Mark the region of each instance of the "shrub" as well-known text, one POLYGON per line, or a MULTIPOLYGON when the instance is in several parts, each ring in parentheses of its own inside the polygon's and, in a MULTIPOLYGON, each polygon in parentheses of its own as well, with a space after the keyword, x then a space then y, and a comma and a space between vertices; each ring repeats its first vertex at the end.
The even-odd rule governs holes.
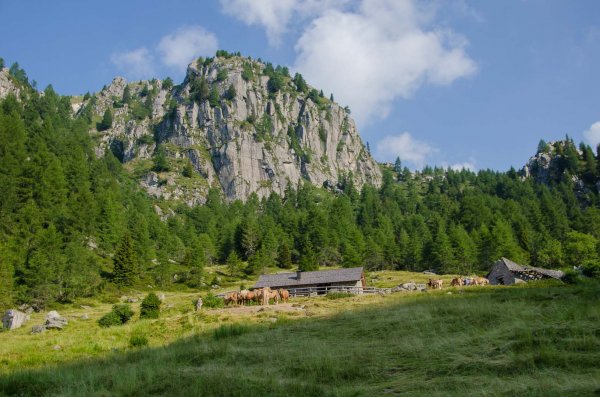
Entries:
POLYGON ((580 275, 578 271, 571 269, 565 271, 565 275, 563 276, 561 280, 566 283, 571 284, 576 284, 580 279, 580 275))
POLYGON ((132 334, 129 341, 129 346, 132 347, 142 347, 148 345, 148 340, 146 336, 141 334, 132 334))
POLYGON ((114 305, 112 310, 120 317, 122 324, 124 324, 130 320, 134 313, 129 304, 118 304, 114 305))
POLYGON ((587 277, 594 278, 600 278, 600 262, 587 262, 581 266, 582 272, 583 275, 587 277))
POLYGON ((203 298, 203 306, 209 308, 216 308, 223 307, 224 305, 223 299, 214 295, 210 292, 203 298))
POLYGON ((118 325, 122 325, 121 319, 117 313, 113 311, 110 312, 106 314, 97 321, 100 326, 105 328, 118 325))
POLYGON ((157 295, 152 292, 144 298, 141 304, 140 314, 140 318, 159 318, 160 308, 161 302, 157 295))
POLYGON ((217 74, 216 80, 219 82, 226 80, 228 76, 227 70, 223 69, 219 69, 219 70, 217 74))

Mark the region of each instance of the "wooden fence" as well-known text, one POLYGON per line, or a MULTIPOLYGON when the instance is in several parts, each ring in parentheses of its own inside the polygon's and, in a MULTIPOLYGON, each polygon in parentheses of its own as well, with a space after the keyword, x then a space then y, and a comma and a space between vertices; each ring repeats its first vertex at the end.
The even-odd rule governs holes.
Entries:
POLYGON ((332 293, 366 294, 384 294, 389 293, 391 289, 368 287, 344 286, 327 286, 325 287, 315 287, 293 288, 289 288, 290 297, 309 297, 321 295, 326 295, 332 293))
MULTIPOLYGON (((350 286, 341 286, 336 286, 314 287, 292 288, 285 288, 289 293, 290 297, 312 297, 334 293, 363 294, 388 294, 391 292, 391 288, 362 287, 350 286)), ((216 296, 223 298, 228 292, 217 294, 216 296)))

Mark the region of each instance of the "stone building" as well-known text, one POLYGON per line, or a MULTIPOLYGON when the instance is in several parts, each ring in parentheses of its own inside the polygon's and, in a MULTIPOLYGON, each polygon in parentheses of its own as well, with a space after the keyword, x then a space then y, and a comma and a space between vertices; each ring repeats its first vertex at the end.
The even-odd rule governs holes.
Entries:
POLYGON ((535 267, 522 266, 506 258, 503 257, 494 263, 490 272, 486 277, 492 285, 509 285, 513 284, 519 280, 526 281, 536 280, 546 278, 550 278, 561 279, 564 275, 563 271, 556 270, 552 270, 535 267))

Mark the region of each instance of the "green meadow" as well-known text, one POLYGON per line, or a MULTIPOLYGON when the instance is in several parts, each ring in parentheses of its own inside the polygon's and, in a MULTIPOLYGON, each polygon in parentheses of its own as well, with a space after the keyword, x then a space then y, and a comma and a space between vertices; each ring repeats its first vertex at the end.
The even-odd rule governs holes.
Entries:
POLYGON ((600 392, 600 286, 597 282, 570 285, 550 282, 538 282, 523 286, 501 287, 450 288, 436 292, 328 298, 298 299, 280 307, 207 309, 199 313, 192 312, 191 295, 172 293, 165 298, 170 304, 157 320, 134 320, 124 326, 101 329, 94 320, 111 308, 109 304, 100 304, 89 311, 90 320, 74 319, 83 309, 65 311, 74 318, 65 330, 29 336, 27 329, 0 333, 0 394, 12 396, 127 396, 150 395, 215 396, 455 396, 567 396, 598 396, 600 392), (135 347, 140 336, 149 341, 145 347, 135 347))

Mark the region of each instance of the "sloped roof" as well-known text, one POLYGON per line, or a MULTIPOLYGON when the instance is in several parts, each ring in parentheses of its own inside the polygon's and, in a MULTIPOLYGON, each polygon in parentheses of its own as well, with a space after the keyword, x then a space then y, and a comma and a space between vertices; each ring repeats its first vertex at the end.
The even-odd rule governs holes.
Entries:
POLYGON ((541 274, 546 276, 558 279, 562 278, 564 276, 564 272, 557 270, 553 270, 536 267, 524 266, 518 264, 506 258, 502 257, 497 263, 501 262, 505 264, 507 268, 511 271, 518 272, 522 272, 533 271, 541 274))
POLYGON ((332 270, 318 271, 301 272, 301 276, 299 280, 296 273, 281 273, 277 274, 261 275, 254 288, 271 287, 271 286, 282 287, 292 287, 296 286, 320 284, 347 282, 355 282, 361 280, 363 272, 363 267, 339 269, 332 270))

